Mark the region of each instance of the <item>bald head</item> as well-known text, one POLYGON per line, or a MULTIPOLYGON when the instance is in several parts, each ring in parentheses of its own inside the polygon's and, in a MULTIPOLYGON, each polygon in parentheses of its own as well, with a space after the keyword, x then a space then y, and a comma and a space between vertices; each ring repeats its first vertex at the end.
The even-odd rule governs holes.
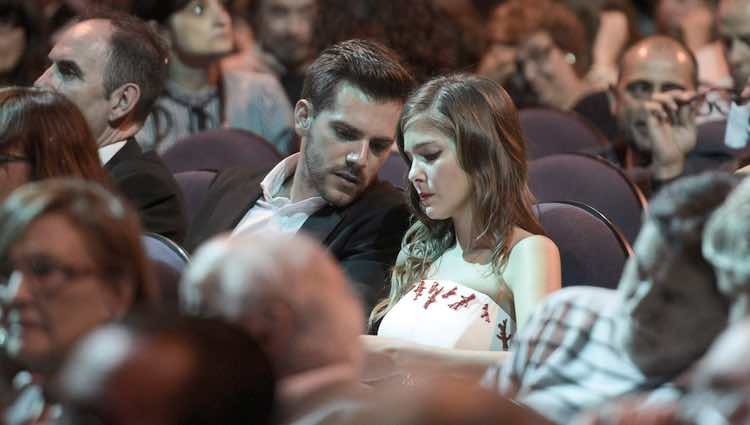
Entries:
POLYGON ((653 36, 644 39, 627 49, 620 62, 619 70, 620 80, 634 73, 640 73, 644 71, 651 71, 655 73, 663 73, 666 78, 682 81, 689 81, 692 90, 698 85, 698 74, 697 63, 692 53, 681 43, 674 39, 663 36, 653 36))
POLYGON ((239 323, 263 344, 273 359, 278 376, 282 376, 332 364, 343 363, 358 367, 361 360, 358 337, 364 331, 364 313, 346 278, 333 258, 316 242, 304 236, 264 233, 233 237, 221 236, 204 245, 196 254, 181 284, 180 296, 183 307, 188 313, 218 315, 239 323))

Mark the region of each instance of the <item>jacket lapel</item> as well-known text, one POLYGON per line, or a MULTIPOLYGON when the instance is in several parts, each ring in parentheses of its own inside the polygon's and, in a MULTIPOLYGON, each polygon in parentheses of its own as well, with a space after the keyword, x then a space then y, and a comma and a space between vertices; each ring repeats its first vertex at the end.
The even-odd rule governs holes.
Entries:
POLYGON ((330 234, 341 221, 344 215, 340 209, 327 205, 309 217, 302 226, 301 230, 312 236, 316 239, 325 244, 330 234))

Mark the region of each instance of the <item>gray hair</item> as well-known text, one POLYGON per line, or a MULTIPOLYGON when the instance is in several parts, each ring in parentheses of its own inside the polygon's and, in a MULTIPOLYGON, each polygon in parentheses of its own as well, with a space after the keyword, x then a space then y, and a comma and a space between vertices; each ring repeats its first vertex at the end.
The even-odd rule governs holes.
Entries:
POLYGON ((729 278, 729 287, 722 287, 722 289, 734 292, 741 292, 750 290, 750 264, 748 260, 750 256, 750 179, 745 178, 727 198, 723 205, 713 213, 705 228, 702 249, 703 255, 719 274, 729 278))
POLYGON ((234 322, 245 323, 261 320, 265 305, 284 304, 291 313, 292 324, 295 329, 289 361, 299 370, 339 363, 359 364, 361 353, 357 336, 364 331, 364 314, 361 304, 335 260, 315 241, 305 236, 266 232, 231 237, 226 235, 212 239, 198 250, 180 285, 180 298, 183 311, 195 315, 217 315, 234 322))

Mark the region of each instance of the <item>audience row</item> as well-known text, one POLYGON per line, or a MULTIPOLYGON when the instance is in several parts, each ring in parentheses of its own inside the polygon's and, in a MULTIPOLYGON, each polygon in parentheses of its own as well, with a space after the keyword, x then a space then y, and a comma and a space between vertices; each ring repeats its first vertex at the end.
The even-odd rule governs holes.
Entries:
MULTIPOLYGON (((435 75, 412 72, 395 51, 370 37, 406 49, 380 32, 399 20, 358 30, 356 18, 330 32, 330 44, 316 56, 294 44, 274 50, 265 36, 231 61, 233 31, 228 8, 217 0, 137 2, 122 7, 142 17, 102 9, 59 28, 49 55, 49 67, 36 77, 35 87, 13 86, 0 89, 0 196, 0 345, 0 421, 6 425, 44 423, 214 424, 219 423, 493 423, 598 423, 602 421, 680 423, 744 422, 748 397, 737 342, 745 336, 749 184, 737 173, 735 155, 748 136, 743 36, 736 20, 750 24, 749 0, 720 0, 716 23, 732 82, 728 88, 705 90, 699 49, 711 44, 684 22, 659 21, 666 34, 634 40, 632 24, 614 46, 609 31, 633 12, 624 1, 599 5, 599 29, 559 31, 559 23, 578 21, 574 2, 507 0, 492 15, 515 46, 495 46, 492 54, 508 54, 516 68, 499 77, 492 72, 435 75), (591 100, 596 116, 588 117, 605 132, 614 121, 615 135, 596 153, 619 165, 651 199, 616 290, 581 286, 562 289, 560 250, 542 229, 527 182, 528 157, 517 108, 527 100, 576 111, 595 80, 613 85, 591 100), (274 165, 218 169, 189 224, 178 185, 159 155, 191 133, 219 126, 245 128, 268 140, 286 157, 274 165), (171 303, 164 298, 173 290, 157 279, 140 240, 144 230, 163 234, 194 254, 171 303), (727 116, 725 162, 698 148, 697 122, 712 115, 727 116), (379 170, 395 151, 407 170, 405 191, 377 179, 379 170), (278 79, 282 67, 303 80, 293 106, 278 79), (599 50, 570 52, 586 32, 605 37, 599 50), (268 66, 268 55, 281 54, 284 66, 268 66)), ((324 14, 305 8, 304 18, 323 20, 324 14)), ((341 16, 364 12, 342 7, 341 16)))

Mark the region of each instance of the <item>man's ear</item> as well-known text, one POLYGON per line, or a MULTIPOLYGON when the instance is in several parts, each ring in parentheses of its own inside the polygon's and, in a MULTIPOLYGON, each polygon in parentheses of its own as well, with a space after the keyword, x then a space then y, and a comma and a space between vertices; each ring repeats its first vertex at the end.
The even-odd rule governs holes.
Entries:
POLYGON ((126 83, 114 90, 110 96, 110 107, 109 122, 117 122, 128 116, 135 108, 139 101, 141 96, 141 91, 139 85, 132 83, 126 83))
POLYGON ((313 110, 313 106, 311 102, 305 99, 301 99, 296 104, 294 110, 294 117, 295 131, 299 137, 306 136, 312 124, 314 111, 313 110))

